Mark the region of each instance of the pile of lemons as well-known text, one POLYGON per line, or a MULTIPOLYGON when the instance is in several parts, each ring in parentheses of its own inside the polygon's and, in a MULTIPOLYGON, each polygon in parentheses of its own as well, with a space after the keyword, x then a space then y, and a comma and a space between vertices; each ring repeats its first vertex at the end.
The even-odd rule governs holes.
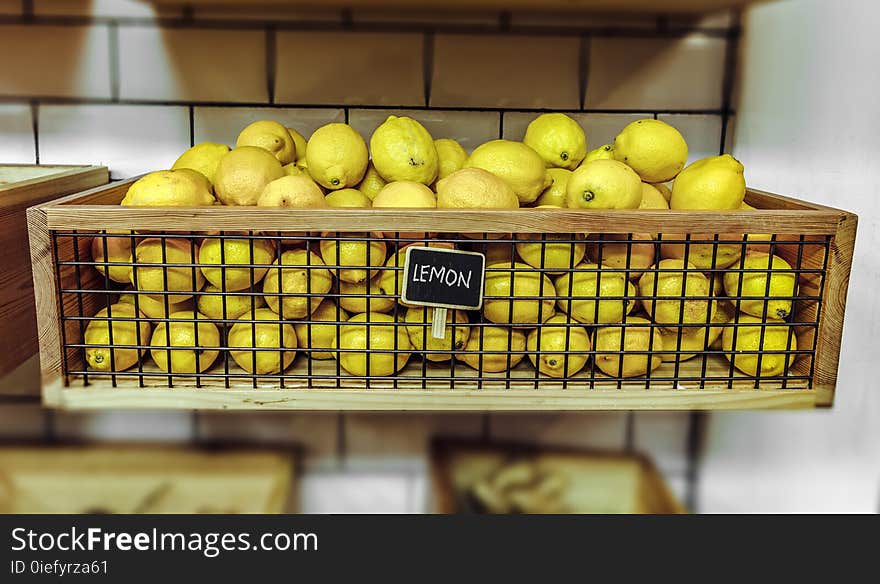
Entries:
MULTIPOLYGON (((796 338, 787 323, 798 279, 785 259, 767 254, 769 235, 748 234, 746 244, 683 244, 684 234, 523 234, 462 246, 487 254, 483 316, 450 309, 444 339, 432 338, 430 309, 401 305, 404 244, 396 246, 382 234, 342 234, 306 244, 293 233, 281 241, 253 235, 208 233, 197 236, 95 236, 91 257, 106 279, 131 286, 91 321, 85 332, 86 360, 96 372, 123 371, 137 365, 147 352, 162 371, 191 375, 209 370, 225 350, 243 370, 260 375, 279 374, 291 366, 299 348, 311 359, 335 359, 351 375, 388 376, 400 371, 415 352, 434 363, 457 359, 481 372, 507 372, 527 357, 543 375, 568 378, 584 368, 594 350, 596 368, 614 377, 642 376, 667 361, 684 361, 711 347, 722 349, 737 369, 751 375, 780 376, 795 357, 774 352, 796 349, 796 338), (724 326, 735 318, 744 326, 724 326)), ((727 154, 687 164, 688 146, 678 130, 660 120, 642 119, 625 126, 612 143, 590 150, 581 124, 564 113, 540 114, 529 124, 522 141, 491 140, 469 153, 455 139, 434 139, 422 124, 408 117, 388 116, 367 141, 350 125, 335 122, 318 128, 307 141, 298 131, 271 120, 254 121, 239 134, 235 148, 215 143, 200 143, 183 153, 170 169, 148 174, 131 184, 122 206, 256 206, 276 208, 391 208, 735 210, 746 209, 743 165, 727 154)), ((424 239, 431 245, 454 247, 432 233, 401 233, 399 237, 424 239)))

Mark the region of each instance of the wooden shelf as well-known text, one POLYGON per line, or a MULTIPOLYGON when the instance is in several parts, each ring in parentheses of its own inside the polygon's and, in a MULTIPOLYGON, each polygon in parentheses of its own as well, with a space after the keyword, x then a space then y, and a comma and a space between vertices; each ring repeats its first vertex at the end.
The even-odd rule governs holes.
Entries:
POLYGON ((244 0, 147 0, 157 5, 224 6, 293 6, 302 8, 315 7, 325 8, 336 6, 342 8, 364 9, 377 8, 396 8, 412 12, 425 9, 438 10, 499 10, 588 12, 701 14, 728 9, 741 8, 749 4, 754 4, 756 0, 666 0, 662 3, 654 0, 429 0, 418 3, 416 9, 410 0, 328 0, 321 2, 314 0, 260 0, 256 2, 248 2, 244 0))

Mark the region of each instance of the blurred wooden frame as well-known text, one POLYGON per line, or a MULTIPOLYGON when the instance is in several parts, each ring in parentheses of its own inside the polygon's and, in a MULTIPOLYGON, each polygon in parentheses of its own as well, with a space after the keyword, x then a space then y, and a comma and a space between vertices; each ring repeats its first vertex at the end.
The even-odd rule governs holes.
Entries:
MULTIPOLYGON (((635 491, 620 493, 622 506, 630 503, 637 513, 662 514, 681 514, 689 512, 670 491, 665 481, 650 459, 641 454, 610 451, 581 449, 569 447, 540 446, 535 444, 438 438, 432 442, 430 454, 430 465, 431 481, 434 488, 436 512, 443 514, 459 513, 456 503, 452 472, 452 465, 456 456, 472 454, 496 455, 511 459, 535 457, 541 455, 562 456, 576 459, 594 461, 606 460, 632 464, 638 467, 638 481, 635 491)), ((615 472, 606 469, 602 472, 615 472)))
MULTIPOLYGON (((525 209, 502 210, 310 209, 287 210, 255 207, 137 208, 118 206, 133 179, 56 200, 28 210, 28 217, 37 306, 44 404, 69 409, 135 408, 164 409, 221 409, 398 411, 403 410, 520 411, 802 408, 833 405, 845 306, 858 217, 841 210, 751 189, 747 191, 746 201, 758 210, 732 211, 697 211, 525 209), (353 381, 341 388, 316 385, 282 389, 262 383, 255 389, 250 381, 227 388, 222 382, 206 381, 201 388, 138 387, 137 382, 95 380, 87 387, 69 387, 64 377, 56 273, 52 231, 94 232, 106 229, 180 232, 199 231, 323 231, 358 232, 449 231, 455 233, 567 233, 571 232, 720 234, 773 233, 779 242, 797 243, 801 236, 830 237, 824 287, 817 276, 801 279, 801 289, 814 296, 823 293, 811 387, 753 387, 743 378, 731 389, 723 381, 701 389, 644 388, 644 381, 636 380, 619 388, 598 387, 589 391, 555 388, 552 381, 542 380, 542 389, 528 388, 534 376, 516 380, 508 387, 487 382, 469 389, 450 389, 447 382, 429 380, 424 390, 420 381, 374 382, 368 390, 353 381)), ((817 270, 825 261, 826 246, 806 243, 800 267, 817 270)), ((816 319, 816 303, 811 303, 797 317, 807 323, 816 319)), ((797 331, 799 344, 812 347, 813 330, 797 331)), ((64 259, 73 256, 70 237, 57 250, 64 259)), ((807 360, 799 360, 791 366, 800 375, 809 375, 807 360)), ((83 276, 82 286, 98 285, 96 272, 83 276)), ((79 238, 80 252, 86 258, 88 238, 79 238)), ((98 306, 85 306, 85 311, 97 312, 98 306)), ((71 267, 60 277, 70 279, 71 267)), ((794 266, 796 257, 785 257, 794 266)))
POLYGON ((298 471, 295 463, 301 458, 296 447, 216 445, 128 444, 72 444, 56 445, 31 443, 27 444, 0 444, 0 513, 288 513, 296 511, 297 499, 294 487, 298 471))

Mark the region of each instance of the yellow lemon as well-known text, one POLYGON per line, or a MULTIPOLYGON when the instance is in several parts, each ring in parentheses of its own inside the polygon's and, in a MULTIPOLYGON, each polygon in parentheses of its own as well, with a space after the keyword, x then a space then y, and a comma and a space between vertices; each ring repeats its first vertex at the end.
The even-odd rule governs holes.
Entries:
POLYGON ((202 206, 211 206, 214 202, 214 198, 211 193, 206 179, 200 175, 201 180, 196 179, 191 173, 183 170, 165 170, 150 173, 140 178, 131 185, 120 204, 124 206, 155 207, 181 206, 185 207, 202 206))
POLYGON ((506 140, 492 140, 477 147, 471 154, 465 163, 464 168, 479 168, 488 171, 497 176, 507 183, 516 195, 520 204, 533 203, 551 183, 552 178, 547 174, 544 161, 533 149, 523 143, 506 140))
POLYGON ((362 180, 356 187, 360 191, 371 200, 376 196, 380 190, 388 183, 376 170, 375 166, 370 162, 362 180))
POLYGON ((200 291, 206 280, 197 263, 200 251, 199 246, 186 239, 177 239, 145 238, 135 248, 135 266, 131 271, 131 282, 137 290, 147 293, 155 299, 164 302, 163 297, 168 292, 169 303, 175 303, 189 299, 193 292, 200 291))
POLYGON ((507 371, 518 365, 525 355, 526 347, 526 335, 521 331, 513 328, 498 326, 481 326, 471 329, 464 351, 455 354, 457 358, 482 374, 507 371))
POLYGON ((183 168, 191 169, 201 173, 213 186, 217 169, 220 159, 231 150, 227 145, 210 142, 204 142, 195 145, 186 151, 176 160, 170 169, 175 170, 183 168))
POLYGON ((589 357, 587 352, 591 350, 591 345, 588 332, 583 326, 567 326, 573 321, 564 315, 557 315, 548 320, 543 326, 530 331, 527 340, 527 347, 532 364, 543 374, 556 378, 569 377, 580 371, 585 365, 589 357))
POLYGON ((156 327, 150 343, 151 347, 150 353, 153 360, 160 369, 168 373, 187 374, 200 373, 211 367, 219 353, 220 341, 220 334, 218 329, 213 323, 196 321, 208 318, 194 311, 180 311, 170 315, 170 321, 161 323, 156 327))
POLYGON ((486 256, 486 266, 493 263, 504 262, 510 263, 516 255, 515 250, 515 243, 499 242, 497 243, 477 243, 473 244, 473 250, 482 253, 486 256))
POLYGON ((262 207, 293 208, 301 209, 306 208, 325 208, 329 207, 321 190, 313 180, 305 176, 284 176, 271 182, 265 187, 257 201, 257 205, 262 207))
POLYGON ((293 325, 297 336, 299 346, 303 349, 307 356, 313 359, 333 359, 334 354, 325 350, 335 348, 337 335, 340 329, 336 323, 347 321, 349 317, 348 313, 339 307, 330 299, 324 299, 311 315, 307 322, 298 321, 293 325), (319 324, 323 322, 328 322, 331 324, 319 324), (315 349, 326 349, 321 351, 315 349))
POLYGON ((218 320, 235 320, 244 315, 249 315, 254 311, 265 306, 265 299, 261 296, 255 296, 248 291, 230 292, 222 293, 220 289, 209 283, 198 297, 197 303, 199 312, 211 319, 218 320))
POLYGON ((781 257, 761 252, 750 251, 746 255, 743 262, 735 264, 730 271, 724 274, 724 288, 728 296, 743 297, 738 304, 739 310, 752 316, 786 320, 792 311, 792 298, 797 292, 797 277, 789 263, 781 257), (737 270, 762 270, 757 272, 747 271, 742 273, 737 270))
POLYGON ((431 331, 433 310, 422 307, 412 307, 407 310, 404 321, 408 324, 406 330, 412 345, 415 351, 425 351, 425 358, 430 361, 437 362, 449 360, 455 352, 464 350, 470 333, 469 320, 466 312, 457 310, 447 310, 446 323, 444 330, 444 337, 440 339, 434 338, 431 331), (441 353, 433 351, 445 351, 441 353))
POLYGON ((666 325, 673 325, 685 323, 706 323, 710 314, 715 312, 717 301, 708 299, 710 288, 710 280, 691 263, 685 265, 682 260, 672 259, 663 259, 655 266, 660 272, 646 271, 639 280, 639 295, 647 298, 641 300, 645 310, 654 322, 666 325))
POLYGON ((653 265, 655 258, 655 246, 653 238, 647 234, 605 234, 589 235, 587 243, 586 254, 590 261, 611 268, 622 270, 629 269, 629 278, 634 279, 640 277, 643 270, 653 265))
POLYGON ((461 169, 467 159, 468 155, 465 149, 456 140, 445 138, 433 140, 438 156, 438 179, 442 179, 461 169))
POLYGON ((436 184, 438 208, 452 208, 515 209, 519 208, 519 200, 514 192, 508 184, 490 172, 479 168, 464 168, 440 180, 436 184))
POLYGON ((566 207, 574 209, 634 209, 640 206, 642 195, 642 182, 638 175, 626 165, 615 160, 595 160, 582 165, 575 170, 569 180, 566 191, 566 207))
POLYGON ((432 136, 418 121, 408 117, 399 117, 391 115, 373 133, 370 140, 370 149, 373 165, 385 181, 413 181, 428 185, 432 184, 438 176, 439 158, 432 136))
POLYGON ((554 284, 558 308, 579 322, 590 324, 621 322, 633 309, 636 303, 631 297, 636 295, 636 288, 627 278, 625 272, 601 269, 595 264, 585 263, 577 266, 574 272, 565 274, 556 279, 554 284))
POLYGON ((83 342, 86 346, 85 355, 89 367, 99 372, 124 371, 137 364, 144 350, 136 348, 123 348, 123 346, 144 346, 150 343, 150 324, 145 320, 116 320, 118 319, 145 318, 144 314, 137 312, 132 304, 120 302, 103 309, 94 315, 96 319, 112 319, 110 320, 91 320, 85 329, 83 342))
POLYGON ((118 302, 130 304, 149 319, 163 319, 168 318, 171 313, 177 312, 183 310, 192 310, 193 306, 190 300, 174 303, 170 302, 171 299, 177 299, 177 297, 170 297, 166 308, 166 303, 165 299, 157 300, 145 294, 135 294, 130 292, 124 293, 119 296, 118 302))
POLYGON ((560 168, 548 168, 546 172, 551 177, 551 184, 543 191, 534 204, 536 207, 543 206, 565 207, 566 201, 566 190, 572 171, 560 168))
POLYGON ((268 120, 259 120, 250 124, 241 131, 236 142, 236 147, 251 146, 263 148, 272 154, 282 165, 293 162, 296 157, 295 142, 286 127, 276 121, 268 120))
POLYGON ((323 295, 329 292, 332 286, 331 272, 325 268, 325 264, 317 254, 301 249, 285 251, 279 260, 275 260, 264 278, 262 291, 269 296, 265 297, 268 307, 286 320, 305 318, 319 306, 323 295))
POLYGON ((234 149, 220 159, 215 176, 214 188, 219 201, 226 205, 243 206, 250 206, 255 205, 266 186, 273 181, 282 177, 285 173, 280 162, 270 153, 262 148, 254 146, 243 146, 234 149))
POLYGON ((294 163, 305 160, 307 152, 307 139, 299 132, 295 128, 286 127, 287 130, 294 142, 294 163))
POLYGON ((373 208, 436 208, 437 204, 436 196, 433 191, 422 183, 411 181, 402 180, 387 183, 374 198, 372 202, 373 208))
POLYGON ((743 203, 746 187, 743 165, 729 154, 699 160, 687 166, 676 178, 673 184, 670 209, 710 210, 739 209, 743 203))
POLYGON ((677 129, 663 121, 652 119, 641 119, 628 124, 615 138, 613 150, 615 159, 628 165, 646 182, 653 183, 664 182, 672 179, 683 169, 688 157, 688 147, 683 137, 677 129))
POLYGON ((581 243, 585 238, 585 234, 538 234, 532 233, 530 234, 518 234, 516 248, 518 254, 522 261, 533 267, 548 270, 546 273, 552 274, 567 270, 579 264, 585 255, 586 243, 581 243), (573 240, 579 243, 567 243, 573 240))
POLYGON ((366 144, 361 135, 349 125, 341 123, 332 123, 321 127, 314 132, 309 140, 306 152, 306 161, 309 174, 319 184, 329 189, 334 190, 356 186, 362 179, 367 168, 368 156, 366 144))
POLYGON ((594 160, 605 159, 614 159, 614 152, 612 144, 605 144, 588 152, 582 163, 583 164, 594 160))
POLYGON ((354 188, 347 188, 334 191, 325 196, 325 201, 330 207, 345 208, 370 208, 372 205, 372 200, 359 190, 354 188))
POLYGON ((215 238, 208 238, 203 241, 199 251, 198 258, 201 271, 207 281, 217 288, 226 291, 236 291, 250 288, 259 282, 266 274, 268 267, 253 267, 257 265, 267 266, 275 259, 276 246, 271 240, 259 239, 238 239, 226 238, 222 240, 215 238))
POLYGON ((652 185, 659 191, 667 202, 668 203, 671 198, 672 192, 668 185, 665 183, 653 183, 652 185))
POLYGON ((579 123, 567 115, 560 113, 541 114, 528 125, 522 142, 533 149, 544 161, 547 167, 563 168, 572 170, 578 166, 587 154, 587 140, 584 132, 579 123))
POLYGON ((719 339, 723 331, 723 327, 717 325, 725 324, 730 321, 733 312, 719 305, 719 309, 712 314, 711 321, 712 326, 706 327, 685 327, 663 328, 659 329, 663 342, 664 352, 660 358, 665 362, 686 361, 707 350, 719 339), (677 350, 683 353, 673 353, 677 350), (684 351, 692 351, 685 354, 684 351))
POLYGON ((778 376, 786 373, 786 366, 791 366, 798 356, 790 353, 757 353, 771 351, 797 351, 797 336, 784 321, 767 319, 766 323, 757 317, 740 314, 736 320, 739 326, 725 328, 722 337, 722 345, 728 360, 733 360, 734 367, 742 372, 752 376, 778 376), (734 348, 734 333, 736 344, 734 348), (760 374, 758 369, 760 360, 760 374))
POLYGON ((404 367, 409 359, 412 347, 404 326, 398 326, 392 316, 380 313, 362 313, 353 316, 343 325, 337 342, 338 348, 347 350, 336 352, 338 362, 347 372, 357 376, 385 376, 392 375, 404 367))
POLYGON ((339 237, 344 239, 327 239, 335 234, 326 233, 320 244, 320 252, 325 264, 329 266, 335 266, 332 271, 337 278, 345 282, 354 283, 362 282, 373 277, 385 263, 387 250, 385 242, 372 238, 368 234, 350 233, 340 233, 339 237), (360 242, 346 238, 363 238, 360 242))
POLYGON ((498 324, 506 324, 532 326, 545 321, 554 315, 554 300, 555 290, 552 282, 547 276, 536 271, 528 264, 516 262, 516 263, 497 263, 487 266, 484 288, 484 297, 483 310, 487 319, 498 324), (523 299, 517 297, 528 297, 523 299))
MULTIPOLYGON (((661 258, 686 260, 700 269, 727 268, 739 260, 743 252, 743 246, 739 244, 725 243, 714 243, 716 234, 702 233, 687 234, 681 233, 674 233, 670 234, 662 234, 661 242, 661 258), (712 243, 696 243, 699 241, 707 241, 712 243)), ((718 241, 736 241, 742 239, 742 235, 734 234, 718 234, 718 241)))
POLYGON ((230 328, 227 338, 227 344, 234 361, 245 371, 259 375, 270 375, 280 373, 288 368, 296 356, 297 337, 293 327, 287 323, 282 323, 276 313, 266 308, 255 310, 253 316, 249 313, 241 316, 239 320, 256 321, 260 322, 237 322, 230 328), (255 351, 251 349, 272 349, 255 351))
POLYGON ((658 352, 663 351, 665 347, 658 327, 651 327, 651 322, 644 318, 629 316, 624 323, 628 325, 645 325, 643 326, 609 326, 599 328, 595 334, 595 363, 600 370, 609 376, 626 378, 646 375, 649 370, 653 371, 663 363, 658 352))
POLYGON ((100 273, 106 275, 111 281, 126 283, 130 282, 131 265, 112 266, 105 265, 109 263, 117 263, 130 264, 132 260, 131 246, 132 236, 123 234, 125 232, 110 230, 110 234, 116 233, 124 235, 118 237, 110 236, 97 236, 92 239, 91 252, 92 261, 96 263, 95 267, 100 273))
POLYGON ((638 209, 661 210, 669 210, 669 205, 667 200, 664 196, 655 186, 647 183, 642 183, 642 198, 638 209))
POLYGON ((392 296, 393 292, 388 294, 379 286, 379 277, 373 277, 369 282, 369 291, 367 287, 367 281, 356 283, 351 283, 339 280, 338 288, 341 295, 338 300, 339 304, 346 310, 353 313, 372 312, 386 313, 392 311, 395 305, 395 300, 392 296))

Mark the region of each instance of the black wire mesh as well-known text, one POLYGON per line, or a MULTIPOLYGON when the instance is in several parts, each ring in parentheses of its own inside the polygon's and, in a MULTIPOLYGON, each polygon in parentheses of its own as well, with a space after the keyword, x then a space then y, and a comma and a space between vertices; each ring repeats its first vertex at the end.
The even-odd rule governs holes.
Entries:
POLYGON ((65 375, 69 386, 87 386, 99 379, 115 386, 247 388, 565 388, 810 388, 812 381, 830 236, 611 234, 414 234, 217 232, 208 234, 53 231, 65 375), (470 312, 449 310, 444 339, 431 338, 431 310, 401 304, 404 248, 409 245, 439 246, 480 252, 488 256, 483 310, 470 312))

